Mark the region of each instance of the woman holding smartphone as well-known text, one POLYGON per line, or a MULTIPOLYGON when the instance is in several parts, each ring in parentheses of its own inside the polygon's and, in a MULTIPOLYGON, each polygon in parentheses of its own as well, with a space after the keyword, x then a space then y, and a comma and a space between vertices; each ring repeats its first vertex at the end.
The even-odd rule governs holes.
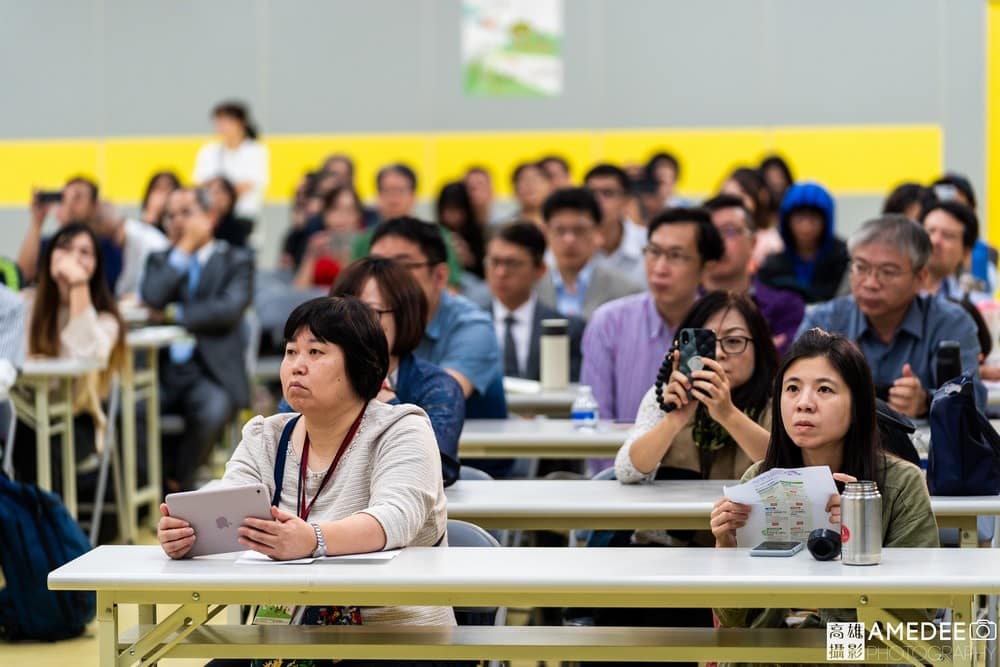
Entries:
MULTIPOLYGON (((938 531, 921 469, 883 451, 877 430, 874 386, 866 359, 855 345, 842 336, 811 328, 790 347, 775 381, 772 406, 773 420, 770 445, 763 461, 750 467, 743 476, 743 482, 771 469, 827 465, 838 483, 865 480, 875 481, 882 497, 882 544, 887 547, 938 547, 938 531)), ((746 523, 752 507, 721 498, 711 512, 711 528, 719 548, 736 547, 736 530, 746 523)), ((716 613, 722 625, 741 627, 784 627, 788 609, 717 609, 716 613)), ((809 615, 804 625, 814 627, 828 622, 856 620, 854 610, 820 610, 809 615)), ((831 523, 840 523, 840 497, 838 493, 830 499, 827 507, 831 523)))
MULTIPOLYGON (((617 454, 615 465, 616 476, 622 483, 631 484, 667 477, 697 477, 711 479, 731 479, 739 477, 753 462, 763 459, 769 438, 770 414, 768 401, 777 363, 777 356, 766 321, 749 298, 739 293, 714 291, 698 300, 678 329, 705 328, 714 331, 716 339, 715 359, 702 357, 704 368, 686 375, 678 369, 679 357, 676 338, 673 351, 673 370, 663 388, 663 403, 674 407, 666 414, 658 404, 655 387, 649 390, 640 404, 634 426, 617 454)), ((637 541, 659 541, 652 531, 636 534, 637 541)))

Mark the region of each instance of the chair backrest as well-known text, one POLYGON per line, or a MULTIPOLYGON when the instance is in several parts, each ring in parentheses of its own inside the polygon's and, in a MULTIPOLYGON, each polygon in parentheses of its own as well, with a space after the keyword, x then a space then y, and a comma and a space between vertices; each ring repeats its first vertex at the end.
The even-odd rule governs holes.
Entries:
POLYGON ((459 480, 492 480, 493 477, 480 469, 465 465, 460 466, 459 480))
POLYGON ((449 519, 447 523, 447 530, 448 546, 453 547, 499 547, 500 543, 489 532, 477 525, 464 521, 453 519, 449 519))
POLYGON ((261 325, 256 313, 252 307, 247 309, 244 313, 241 325, 241 339, 244 344, 244 356, 245 366, 248 378, 252 381, 256 374, 259 353, 261 334, 261 325))

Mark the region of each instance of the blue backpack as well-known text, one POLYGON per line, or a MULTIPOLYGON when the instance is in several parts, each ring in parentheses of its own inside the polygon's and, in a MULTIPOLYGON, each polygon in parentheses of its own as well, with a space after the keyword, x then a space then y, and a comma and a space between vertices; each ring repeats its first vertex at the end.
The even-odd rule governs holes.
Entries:
POLYGON ((51 571, 90 550, 91 546, 83 532, 56 495, 42 491, 33 485, 16 482, 0 472, 0 562, 6 586, 0 590, 0 638, 11 640, 29 639, 51 641, 80 636, 96 613, 96 600, 93 592, 71 591, 49 591, 46 578, 51 571))
POLYGON ((940 387, 934 394, 929 416, 931 439, 927 470, 927 484, 931 495, 1000 495, 1000 436, 976 406, 974 384, 971 375, 964 374, 940 387))

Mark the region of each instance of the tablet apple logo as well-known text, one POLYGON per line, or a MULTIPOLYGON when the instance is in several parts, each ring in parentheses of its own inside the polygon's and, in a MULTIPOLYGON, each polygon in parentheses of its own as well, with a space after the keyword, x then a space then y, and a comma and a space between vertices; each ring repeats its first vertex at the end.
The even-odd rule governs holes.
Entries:
POLYGON ((231 527, 231 524, 226 517, 222 516, 217 518, 216 522, 217 526, 220 530, 226 528, 231 527))

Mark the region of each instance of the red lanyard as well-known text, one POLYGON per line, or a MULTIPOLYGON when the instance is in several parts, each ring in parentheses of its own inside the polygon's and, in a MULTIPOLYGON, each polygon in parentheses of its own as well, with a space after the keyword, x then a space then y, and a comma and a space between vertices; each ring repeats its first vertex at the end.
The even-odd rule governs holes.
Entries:
POLYGON ((307 430, 305 434, 300 467, 299 493, 297 503, 297 513, 303 521, 307 520, 310 511, 316 500, 331 478, 342 456, 350 444, 358 429, 366 410, 367 404, 361 411, 351 426, 323 478, 318 489, 311 502, 307 502, 306 483, 308 458, 310 442, 307 430))

